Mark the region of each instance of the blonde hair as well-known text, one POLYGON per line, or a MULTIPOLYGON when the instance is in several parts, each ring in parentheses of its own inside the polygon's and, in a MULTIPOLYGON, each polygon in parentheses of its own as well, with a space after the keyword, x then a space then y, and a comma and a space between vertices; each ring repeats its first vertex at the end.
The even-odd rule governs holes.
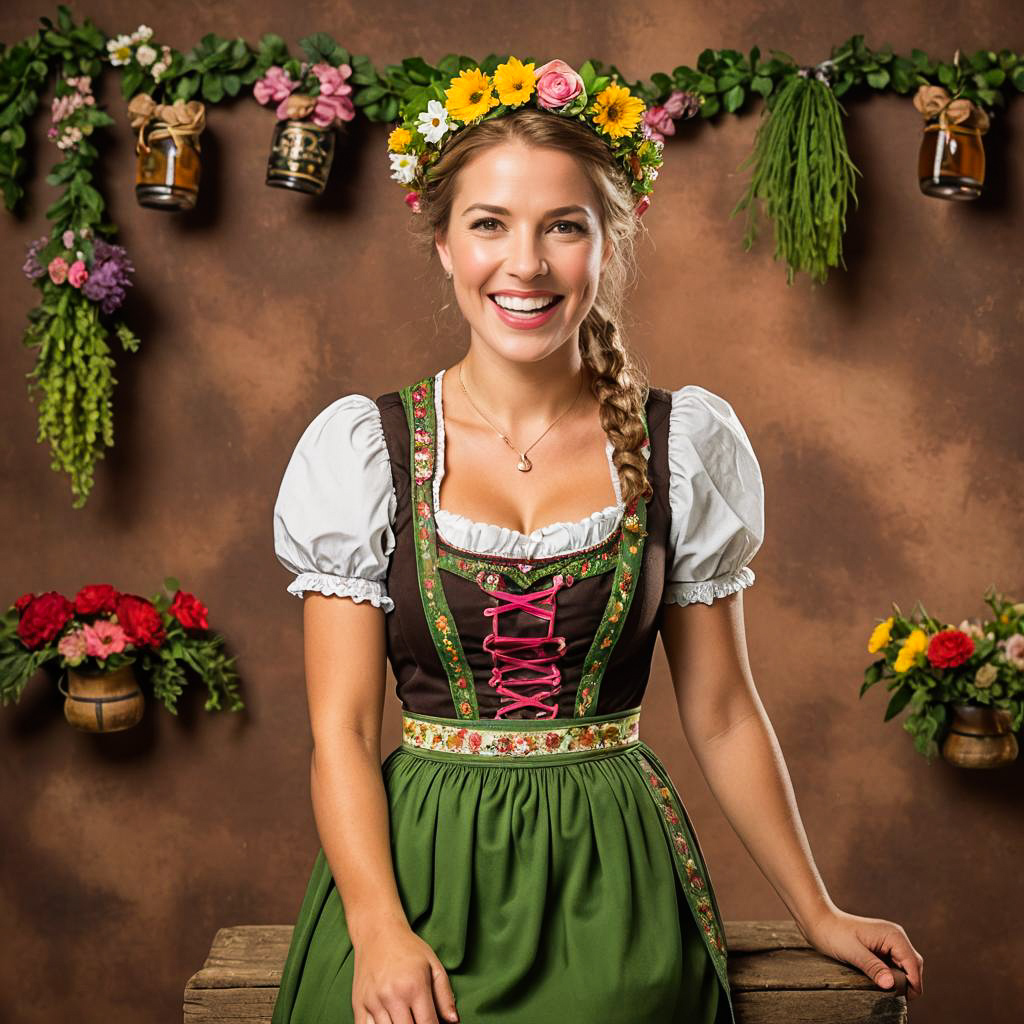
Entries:
POLYGON ((623 501, 628 505, 636 495, 648 501, 653 494, 641 448, 644 438, 642 416, 649 390, 648 376, 639 359, 626 344, 621 323, 626 291, 636 276, 635 247, 641 224, 633 209, 637 198, 607 145, 590 129, 569 118, 534 109, 524 109, 482 123, 462 132, 447 144, 439 160, 431 166, 429 181, 419 196, 421 213, 411 217, 411 233, 427 252, 436 256, 435 233, 446 234, 453 204, 458 173, 473 156, 494 145, 514 141, 562 150, 575 156, 598 197, 603 236, 611 241, 611 254, 601 273, 596 297, 579 330, 580 357, 593 376, 592 390, 598 401, 600 422, 614 449, 613 462, 619 475, 623 501))

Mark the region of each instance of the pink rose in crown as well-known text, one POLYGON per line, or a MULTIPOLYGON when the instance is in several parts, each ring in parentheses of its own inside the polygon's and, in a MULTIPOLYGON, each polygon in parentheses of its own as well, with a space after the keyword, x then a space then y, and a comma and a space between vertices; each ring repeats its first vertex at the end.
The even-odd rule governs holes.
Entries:
POLYGON ((548 110, 556 110, 567 105, 583 92, 583 81, 580 75, 562 60, 554 59, 535 71, 535 79, 538 105, 548 110))

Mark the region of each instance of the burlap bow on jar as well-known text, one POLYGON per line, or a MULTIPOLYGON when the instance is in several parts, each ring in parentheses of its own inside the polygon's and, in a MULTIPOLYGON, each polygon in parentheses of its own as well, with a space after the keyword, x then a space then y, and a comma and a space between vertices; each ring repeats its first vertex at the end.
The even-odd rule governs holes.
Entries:
POLYGON ((914 106, 923 114, 926 121, 938 115, 940 128, 947 131, 950 124, 960 124, 966 127, 976 129, 980 135, 986 133, 990 125, 990 119, 985 110, 968 99, 963 97, 953 99, 941 85, 921 85, 913 98, 914 106))
POLYGON ((152 120, 163 123, 148 134, 150 139, 171 137, 179 150, 187 137, 191 136, 196 152, 200 151, 199 136, 205 126, 205 106, 201 101, 195 100, 188 101, 178 100, 171 104, 156 103, 148 93, 141 93, 133 97, 128 106, 129 123, 138 133, 136 152, 143 150, 148 153, 150 149, 143 137, 147 126, 152 120))

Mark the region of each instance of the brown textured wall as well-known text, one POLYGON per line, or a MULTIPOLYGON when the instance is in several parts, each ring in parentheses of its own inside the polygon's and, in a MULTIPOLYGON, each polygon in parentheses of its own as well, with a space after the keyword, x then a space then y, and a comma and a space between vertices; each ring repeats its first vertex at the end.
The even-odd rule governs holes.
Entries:
MULTIPOLYGON (((273 115, 250 100, 210 111, 200 210, 167 216, 134 204, 132 142, 113 75, 100 94, 119 123, 103 140, 101 174, 110 210, 139 272, 125 311, 143 350, 118 362, 116 448, 100 466, 87 508, 73 512, 66 480, 50 470, 23 381, 35 357, 18 343, 36 292, 20 274, 25 244, 48 228, 43 212, 56 195, 42 180, 57 156, 45 139, 46 114, 33 123, 34 179, 24 220, 3 213, 1 473, 4 602, 27 590, 74 590, 99 579, 148 595, 169 572, 202 597, 239 658, 248 713, 206 715, 200 693, 186 693, 178 719, 151 704, 143 724, 124 734, 93 738, 65 725, 56 688, 38 680, 17 706, 1 709, 2 785, 0 1018, 24 1022, 178 1020, 183 987, 222 924, 293 922, 317 846, 308 793, 309 738, 302 676, 301 609, 272 553, 271 508, 288 454, 307 421, 341 392, 376 395, 457 360, 465 342, 459 329, 434 330, 435 280, 405 243, 406 210, 384 160, 385 127, 357 123, 340 145, 328 195, 314 201, 263 186, 273 115)), ((668 150, 651 213, 632 337, 662 387, 698 382, 731 400, 750 434, 766 477, 767 541, 753 564, 759 581, 744 597, 754 677, 782 743, 819 869, 840 907, 901 922, 926 958, 926 997, 910 1007, 914 1022, 1014 1021, 1019 1012, 1023 760, 997 773, 968 773, 922 759, 896 723, 882 724, 883 693, 857 700, 868 630, 893 599, 954 620, 985 611, 979 597, 989 583, 1024 594, 1024 561, 1015 537, 1024 493, 1020 475, 1021 272, 1024 100, 1017 99, 987 138, 990 182, 983 201, 962 206, 921 197, 914 179, 921 121, 907 99, 878 97, 847 102, 850 152, 863 173, 845 244, 847 263, 823 288, 787 287, 768 234, 745 255, 741 220, 727 217, 747 181, 736 169, 750 148, 758 114, 684 126, 668 150)), ((780 48, 809 63, 852 34, 949 58, 955 48, 1024 46, 1024 14, 994 0, 919 2, 582 5, 517 4, 513 20, 498 5, 305 2, 167 6, 96 1, 73 5, 112 35, 148 23, 161 39, 187 49, 207 30, 254 40, 265 30, 296 39, 320 28, 379 63, 458 50, 480 58, 493 50, 614 62, 631 77, 694 62, 703 47, 780 48)), ((684 744, 660 647, 646 715, 648 740, 663 754, 697 823, 726 919, 785 917, 785 909, 724 819, 684 744)), ((17 0, 0 13, 0 40, 20 41, 49 10, 17 0)), ((388 698, 385 749, 398 742, 397 703, 388 698)))

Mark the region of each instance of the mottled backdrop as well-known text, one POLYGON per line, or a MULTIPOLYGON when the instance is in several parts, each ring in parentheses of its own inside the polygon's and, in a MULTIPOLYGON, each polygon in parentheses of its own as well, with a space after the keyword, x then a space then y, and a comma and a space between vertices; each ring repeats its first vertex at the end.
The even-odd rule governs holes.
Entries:
MULTIPOLYGON (((407 243, 407 211, 384 156, 387 127, 356 122, 340 143, 327 195, 314 200, 263 185, 274 114, 248 98, 209 111, 200 208, 185 216, 144 210, 135 204, 133 141, 114 74, 99 95, 118 122, 103 138, 100 183, 138 272, 124 314, 143 342, 140 353, 117 361, 116 447, 99 466, 87 507, 72 511, 67 480, 50 469, 23 379, 35 358, 19 341, 37 293, 20 274, 25 244, 48 229, 44 212, 57 193, 42 181, 59 154, 45 139, 46 110, 32 124, 33 175, 24 219, 0 211, 3 337, 0 448, 3 603, 30 589, 70 592, 93 580, 150 595, 170 573, 203 599, 239 657, 247 713, 206 714, 200 692, 186 693, 177 719, 151 703, 139 728, 102 738, 76 732, 63 722, 60 693, 42 678, 0 713, 4 837, 0 847, 0 1018, 32 1024, 179 1020, 183 988, 221 925, 294 922, 317 846, 308 793, 310 743, 302 672, 301 609, 272 550, 271 509, 289 452, 309 419, 342 392, 386 392, 458 358, 467 339, 457 323, 437 318, 438 278, 407 243)), ((736 170, 749 151, 759 112, 686 125, 669 145, 651 213, 630 334, 661 387, 700 383, 732 401, 759 455, 767 487, 766 542, 753 564, 758 582, 744 595, 752 668, 785 752, 818 866, 841 908, 900 921, 927 959, 926 998, 911 1005, 913 1022, 1016 1021, 1021 1003, 1021 800, 1024 760, 997 772, 972 774, 919 756, 897 722, 883 724, 884 692, 858 699, 868 631, 894 600, 952 620, 985 612, 980 596, 990 583, 1024 595, 1019 529, 1022 501, 1021 380, 1024 99, 1016 99, 986 139, 990 178, 982 201, 960 205, 922 197, 915 179, 921 120, 908 98, 847 99, 849 151, 862 173, 845 243, 847 266, 822 287, 788 286, 766 230, 753 253, 742 252, 742 219, 728 217, 748 178, 736 170)), ((453 49, 479 58, 496 49, 578 63, 593 55, 636 77, 694 61, 704 47, 781 49, 810 64, 857 31, 902 53, 1024 47, 1024 13, 996 2, 862 2, 603 5, 483 4, 314 3, 134 4, 97 0, 72 5, 112 35, 148 23, 158 39, 186 49, 208 31, 255 40, 266 30, 297 38, 322 29, 382 64, 416 53, 434 61, 453 49)), ((645 717, 647 738, 668 762, 700 831, 726 920, 782 917, 786 910, 720 812, 684 743, 660 647, 645 717)), ((0 40, 22 40, 51 9, 15 0, 0 13, 0 40)), ((385 749, 398 743, 398 705, 389 695, 385 749)))

